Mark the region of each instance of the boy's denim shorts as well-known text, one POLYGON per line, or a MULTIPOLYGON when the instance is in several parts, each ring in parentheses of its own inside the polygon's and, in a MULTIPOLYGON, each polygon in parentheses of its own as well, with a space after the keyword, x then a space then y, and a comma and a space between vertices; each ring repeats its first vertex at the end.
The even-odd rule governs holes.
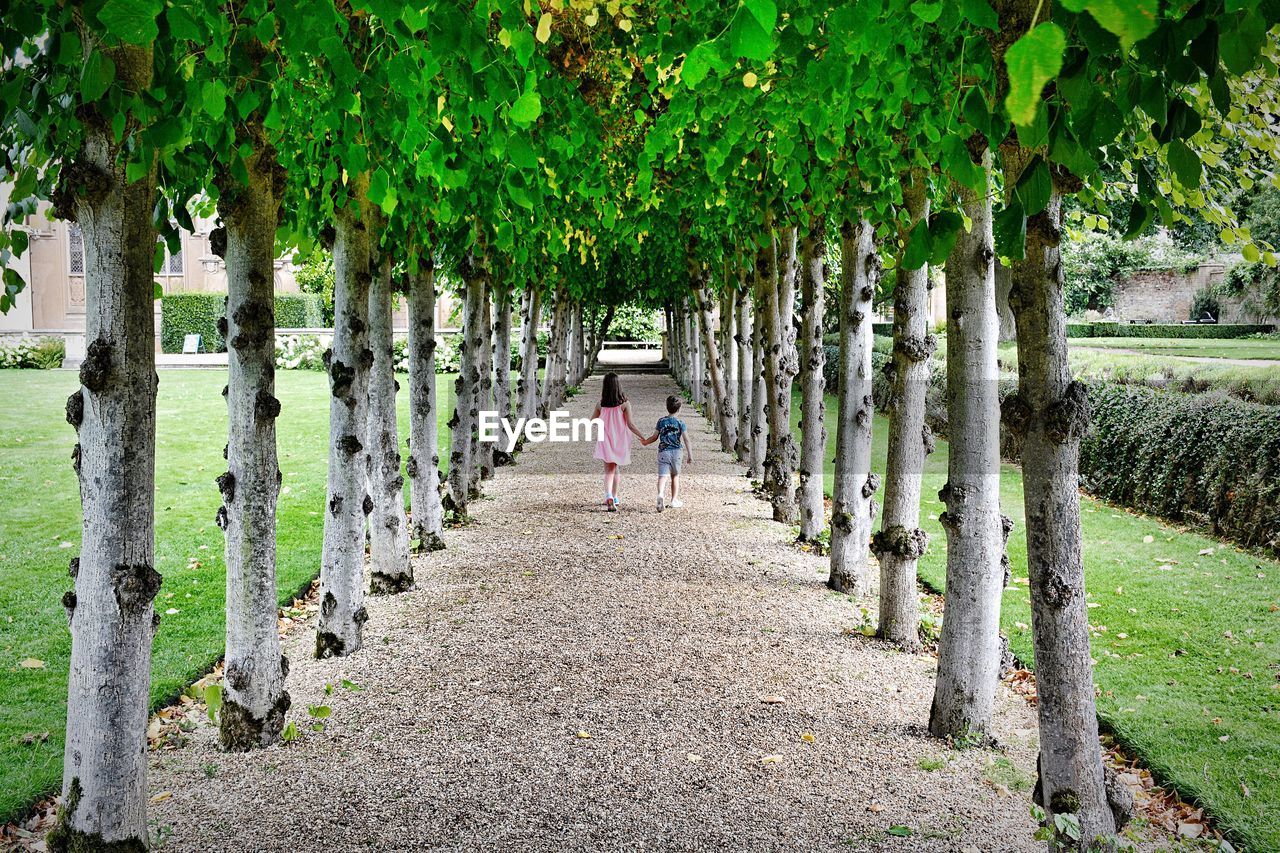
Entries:
POLYGON ((659 450, 657 458, 658 462, 658 476, 677 475, 680 473, 682 460, 680 448, 659 450))

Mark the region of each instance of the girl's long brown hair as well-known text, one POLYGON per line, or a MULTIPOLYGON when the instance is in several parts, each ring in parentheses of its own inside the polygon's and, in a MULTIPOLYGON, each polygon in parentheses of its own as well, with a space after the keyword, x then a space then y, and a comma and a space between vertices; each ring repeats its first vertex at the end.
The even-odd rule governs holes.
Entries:
POLYGON ((602 408, 612 408, 627 402, 627 398, 620 385, 619 379, 616 373, 611 372, 606 374, 603 380, 602 393, 600 404, 602 408))

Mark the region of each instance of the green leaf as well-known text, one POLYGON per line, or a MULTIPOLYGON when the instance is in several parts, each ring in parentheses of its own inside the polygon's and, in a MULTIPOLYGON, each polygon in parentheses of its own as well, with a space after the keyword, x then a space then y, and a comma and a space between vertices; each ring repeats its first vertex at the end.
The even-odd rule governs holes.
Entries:
POLYGON ((527 68, 535 50, 535 43, 533 35, 526 29, 520 29, 511 33, 511 49, 522 68, 527 68))
POLYGON ((905 270, 915 270, 919 269, 929 262, 932 251, 930 239, 930 231, 927 221, 921 219, 912 229, 908 237, 901 264, 905 270))
POLYGON ((1009 77, 1010 90, 1006 100, 1006 108, 1016 125, 1029 125, 1034 121, 1044 86, 1061 71, 1066 43, 1065 32, 1054 22, 1044 22, 1023 36, 1008 49, 1005 59, 1009 77))
POLYGON ((993 229, 997 254, 1012 260, 1022 260, 1025 256, 1026 224, 1027 218, 1019 201, 1015 200, 993 215, 993 229))
POLYGON ((978 27, 993 30, 998 28, 998 17, 987 0, 961 0, 962 15, 973 24, 978 27))
POLYGON ((221 686, 216 684, 208 684, 204 690, 204 698, 207 708, 208 717, 211 722, 217 723, 223 696, 221 686))
POLYGON ((87 103, 95 102, 105 94, 115 80, 116 70, 114 63, 109 57, 100 50, 94 50, 88 58, 82 71, 80 88, 83 101, 87 103))
POLYGON ((534 89, 530 88, 511 105, 508 115, 509 119, 517 125, 526 127, 531 125, 540 117, 542 110, 542 103, 539 93, 534 89))
POLYGON ((1052 194, 1052 179, 1047 164, 1042 157, 1036 156, 1020 176, 1015 190, 1024 210, 1024 214, 1029 217, 1034 216, 1047 208, 1052 194))
POLYGON ((332 712, 330 707, 325 705, 317 705, 313 706, 308 706, 307 714, 316 719, 324 719, 330 717, 332 712))
POLYGON ((1233 26, 1229 25, 1223 27, 1219 40, 1219 49, 1222 61, 1228 70, 1237 75, 1243 75, 1253 68, 1266 38, 1267 26, 1261 15, 1256 11, 1250 11, 1238 17, 1233 26))
POLYGON ((386 215, 390 216, 394 211, 398 203, 398 195, 396 189, 390 185, 389 175, 383 167, 379 167, 370 177, 370 185, 367 193, 369 201, 379 206, 386 215))
POLYGON ((1180 139, 1176 139, 1169 143, 1166 154, 1169 166, 1179 184, 1185 189, 1197 189, 1201 185, 1202 165, 1199 155, 1180 139))
POLYGON ((707 76, 714 58, 714 45, 710 42, 703 42, 694 47, 687 55, 682 65, 680 76, 685 85, 691 88, 698 86, 707 76))
POLYGON ((203 84, 201 91, 201 100, 204 111, 215 121, 221 120, 225 113, 226 107, 227 86, 220 80, 212 80, 203 84))
POLYGON ((771 32, 764 29, 753 13, 745 13, 741 8, 734 18, 730 32, 730 43, 734 55, 763 62, 769 59, 774 49, 774 44, 771 32))
POLYGON ((932 265, 937 266, 945 263, 958 238, 960 231, 963 227, 963 219, 958 213, 951 211, 943 211, 931 216, 929 223, 929 228, 931 255, 928 262, 932 265))
POLYGON ((777 16, 777 8, 773 0, 744 0, 744 5, 763 29, 767 32, 772 32, 776 24, 777 16))
POLYGON ((1158 0, 1090 0, 1085 5, 1088 11, 1102 27, 1118 37, 1122 45, 1126 50, 1135 43, 1150 35, 1156 29, 1159 4, 1158 0))
POLYGON ((1124 235, 1124 239, 1129 240, 1134 238, 1145 232, 1151 224, 1155 216, 1155 211, 1140 200, 1135 199, 1129 211, 1128 229, 1124 235))
POLYGON ((970 89, 963 102, 962 111, 966 122, 978 132, 987 133, 990 125, 990 112, 984 95, 980 86, 975 86, 970 89))
POLYGON ((96 16, 108 33, 124 42, 137 45, 144 45, 152 42, 158 37, 158 27, 155 21, 162 9, 161 0, 107 0, 96 16))
POLYGON ((910 9, 912 13, 926 23, 933 23, 937 21, 943 10, 943 5, 939 2, 926 2, 926 0, 917 0, 911 4, 910 9))
POLYGON ((291 721, 285 727, 281 733, 281 738, 283 742, 288 743, 298 739, 300 735, 295 723, 291 721))
POLYGON ((892 825, 886 831, 887 835, 898 837, 911 837, 914 833, 910 827, 903 825, 892 825))

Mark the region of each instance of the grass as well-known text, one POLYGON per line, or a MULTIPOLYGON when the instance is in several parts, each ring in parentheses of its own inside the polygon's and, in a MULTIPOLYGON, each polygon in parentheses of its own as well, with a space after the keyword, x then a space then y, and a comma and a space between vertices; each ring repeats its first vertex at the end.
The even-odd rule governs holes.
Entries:
MULTIPOLYGON (((1242 552, 1220 542, 1086 497, 1081 504, 1087 590, 1099 713, 1103 721, 1162 778, 1210 809, 1249 849, 1280 849, 1280 562, 1242 552)), ((1002 508, 1017 524, 1008 544, 1014 579, 1003 598, 1002 624, 1019 659, 1034 667, 1020 468, 1004 464, 1001 474, 1002 508)), ((945 588, 946 537, 937 517, 945 509, 936 496, 946 479, 948 445, 940 440, 924 471, 921 523, 932 541, 919 566, 922 580, 939 592, 945 588)), ((874 436, 875 469, 884 474, 888 420, 877 415, 874 436)), ((829 441, 825 476, 830 490, 837 400, 826 398, 829 441)), ((793 406, 793 419, 798 422, 799 397, 793 406)))
MULTIPOLYGON (((80 504, 69 456, 76 437, 61 415, 65 399, 79 384, 75 372, 0 370, 0 394, 9 405, 0 408, 0 708, 0 821, 8 820, 60 784, 70 637, 59 597, 71 586, 66 564, 79 552, 80 504)), ((221 499, 212 480, 226 468, 221 453, 225 440, 224 371, 162 371, 157 425, 156 566, 165 578, 156 603, 162 619, 154 644, 152 701, 161 703, 201 675, 220 657, 223 646, 224 572, 222 534, 212 521, 221 499)), ((278 422, 279 465, 284 475, 278 515, 278 579, 282 602, 310 582, 319 570, 327 469, 328 389, 323 372, 279 371, 276 388, 284 410, 278 422)), ((398 395, 402 436, 407 433, 408 393, 398 395)), ((442 442, 447 442, 449 405, 439 406, 442 442)), ((451 391, 450 377, 440 376, 438 388, 442 402, 451 391)))
POLYGON ((1113 349, 1132 350, 1152 355, 1215 358, 1280 360, 1280 337, 1274 336, 1268 339, 1256 338, 1212 339, 1163 338, 1074 338, 1069 341, 1071 349, 1109 350, 1113 349))

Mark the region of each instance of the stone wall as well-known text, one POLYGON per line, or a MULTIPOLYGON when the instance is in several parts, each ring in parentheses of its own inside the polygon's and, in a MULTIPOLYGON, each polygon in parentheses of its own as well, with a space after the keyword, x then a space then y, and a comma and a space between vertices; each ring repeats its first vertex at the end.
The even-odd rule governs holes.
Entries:
MULTIPOLYGON (((1117 280, 1114 290, 1114 305, 1102 315, 1107 319, 1133 322, 1180 323, 1191 319, 1190 310, 1196 293, 1207 286, 1220 284, 1225 274, 1225 266, 1217 262, 1207 262, 1186 272, 1175 270, 1142 270, 1125 279, 1117 280)), ((1242 299, 1219 295, 1220 314, 1219 323, 1276 323, 1278 318, 1256 317, 1246 314, 1242 309, 1242 299)))

